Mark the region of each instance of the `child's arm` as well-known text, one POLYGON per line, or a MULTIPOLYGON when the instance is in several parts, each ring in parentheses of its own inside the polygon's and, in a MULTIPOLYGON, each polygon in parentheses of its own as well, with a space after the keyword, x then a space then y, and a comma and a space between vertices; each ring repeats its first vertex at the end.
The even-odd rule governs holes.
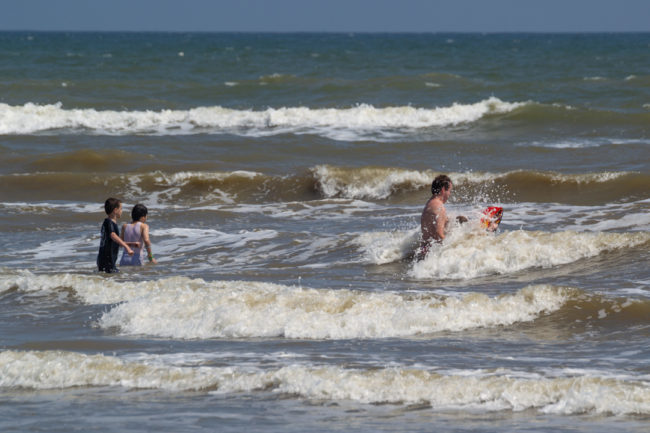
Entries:
POLYGON ((134 253, 127 243, 123 241, 117 233, 113 232, 111 232, 111 239, 119 245, 125 248, 126 251, 128 255, 132 256, 134 253))
POLYGON ((149 261, 155 264, 157 263, 156 259, 153 256, 151 245, 152 245, 150 240, 149 237, 149 228, 147 224, 142 224, 142 237, 148 254, 147 255, 149 261))

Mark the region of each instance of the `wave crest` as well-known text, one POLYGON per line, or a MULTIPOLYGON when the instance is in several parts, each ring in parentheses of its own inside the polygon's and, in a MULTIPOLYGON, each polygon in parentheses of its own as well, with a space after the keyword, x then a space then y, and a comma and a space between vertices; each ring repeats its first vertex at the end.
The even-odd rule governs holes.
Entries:
MULTIPOLYGON (((306 170, 282 175, 275 175, 242 170, 226 171, 178 171, 160 170, 122 174, 108 174, 101 176, 91 170, 98 164, 105 164, 104 159, 85 155, 72 154, 60 157, 54 161, 41 162, 50 168, 63 167, 66 171, 55 171, 0 175, 0 181, 5 187, 5 198, 19 200, 67 200, 72 192, 78 197, 92 199, 105 194, 107 182, 115 193, 127 200, 151 204, 195 204, 270 201, 286 202, 330 198, 377 200, 409 198, 424 204, 432 181, 441 172, 434 170, 418 170, 395 167, 362 166, 356 167, 317 165, 306 170), (68 171, 74 164, 83 166, 84 172, 68 171)), ((650 175, 633 172, 564 173, 517 170, 501 173, 467 171, 447 173, 454 183, 455 189, 451 200, 455 202, 479 203, 513 201, 532 202, 553 202, 586 204, 625 199, 646 199, 650 175)))
POLYGON ((311 365, 292 365, 264 370, 238 367, 200 367, 153 365, 147 362, 126 361, 114 356, 84 354, 59 351, 2 351, 0 355, 0 387, 26 389, 63 389, 75 387, 122 387, 128 389, 157 389, 175 392, 184 391, 199 391, 223 394, 247 392, 273 392, 305 398, 337 401, 350 400, 365 404, 389 403, 394 404, 426 403, 434 410, 521 411, 534 408, 542 413, 571 414, 595 413, 600 414, 650 414, 650 390, 642 379, 632 376, 613 378, 606 375, 578 374, 571 376, 547 377, 531 372, 470 370, 452 374, 407 367, 399 367, 368 369, 348 369, 339 367, 311 365))
POLYGON ((493 298, 477 293, 471 293, 462 297, 444 296, 428 293, 369 292, 354 290, 313 289, 249 281, 206 281, 179 277, 143 282, 118 282, 95 276, 82 276, 65 274, 39 275, 24 272, 19 275, 5 276, 0 282, 0 290, 18 289, 28 291, 71 289, 83 301, 94 304, 119 304, 103 314, 97 323, 103 328, 116 328, 126 335, 146 335, 185 339, 261 337, 276 337, 310 339, 388 338, 415 336, 439 332, 508 325, 518 322, 535 320, 541 313, 558 310, 572 295, 570 289, 548 286, 530 286, 515 293, 493 298))
POLYGON ((488 115, 509 112, 524 104, 506 102, 494 97, 471 104, 454 104, 448 107, 428 108, 418 108, 407 106, 377 108, 367 104, 362 104, 348 108, 319 108, 295 107, 269 108, 261 111, 232 109, 219 106, 193 108, 188 110, 136 111, 119 111, 88 109, 64 109, 61 103, 46 105, 28 103, 22 106, 12 106, 0 103, 0 118, 5 119, 0 125, 0 134, 32 134, 59 130, 102 135, 126 135, 137 134, 168 135, 210 133, 261 136, 288 133, 310 133, 337 139, 344 138, 354 140, 361 139, 365 133, 388 133, 395 130, 450 126, 474 122, 488 115))
POLYGON ((520 230, 493 235, 480 231, 468 233, 464 230, 457 230, 440 245, 435 245, 424 260, 415 263, 410 272, 411 276, 418 279, 467 279, 496 274, 512 274, 526 269, 537 268, 548 268, 575 262, 581 259, 593 257, 607 251, 633 247, 650 242, 650 232, 629 233, 583 232, 564 231, 555 233, 531 232, 520 230))

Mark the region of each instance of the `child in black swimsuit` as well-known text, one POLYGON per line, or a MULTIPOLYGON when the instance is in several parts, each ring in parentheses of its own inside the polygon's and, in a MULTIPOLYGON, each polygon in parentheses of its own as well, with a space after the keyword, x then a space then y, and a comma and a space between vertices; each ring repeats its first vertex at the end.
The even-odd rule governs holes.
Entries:
POLYGON ((106 200, 104 207, 107 217, 102 224, 99 251, 97 258, 97 265, 100 272, 112 273, 119 272, 116 266, 116 263, 120 246, 124 247, 128 255, 134 255, 133 250, 119 237, 119 228, 117 225, 117 219, 122 215, 122 205, 120 200, 114 198, 110 198, 106 200))

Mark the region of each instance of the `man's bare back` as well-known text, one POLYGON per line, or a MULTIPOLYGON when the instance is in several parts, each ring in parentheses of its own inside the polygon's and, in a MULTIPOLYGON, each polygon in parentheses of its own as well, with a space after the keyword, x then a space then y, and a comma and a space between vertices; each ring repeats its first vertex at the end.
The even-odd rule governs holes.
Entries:
POLYGON ((448 219, 445 207, 446 202, 450 196, 453 185, 450 178, 444 175, 440 175, 432 182, 432 196, 427 202, 423 210, 421 217, 421 222, 422 240, 420 252, 420 257, 424 257, 427 253, 432 243, 435 242, 441 243, 444 239, 446 230, 448 223, 448 219))
POLYGON ((445 230, 448 220, 445 207, 443 201, 438 197, 433 197, 428 200, 422 212, 421 221, 422 241, 430 244, 433 241, 441 243, 445 236, 445 230))

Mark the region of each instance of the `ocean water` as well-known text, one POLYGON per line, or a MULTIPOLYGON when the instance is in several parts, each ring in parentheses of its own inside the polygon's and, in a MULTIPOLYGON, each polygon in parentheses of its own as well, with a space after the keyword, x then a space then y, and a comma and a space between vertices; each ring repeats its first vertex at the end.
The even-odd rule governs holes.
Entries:
POLYGON ((305 431, 648 432, 650 418, 650 34, 208 34, 0 32, 0 392, 0 429, 4 432, 49 431, 149 432, 210 431, 300 432, 305 431), (154 252, 159 263, 107 276, 94 271, 105 199, 111 195, 124 201, 123 224, 135 203, 147 205, 154 252), (419 238, 419 218, 433 178, 444 172, 455 182, 447 212, 469 217, 420 262, 412 260, 419 238), (491 204, 505 207, 503 222, 495 235, 479 228, 480 211, 491 204))

